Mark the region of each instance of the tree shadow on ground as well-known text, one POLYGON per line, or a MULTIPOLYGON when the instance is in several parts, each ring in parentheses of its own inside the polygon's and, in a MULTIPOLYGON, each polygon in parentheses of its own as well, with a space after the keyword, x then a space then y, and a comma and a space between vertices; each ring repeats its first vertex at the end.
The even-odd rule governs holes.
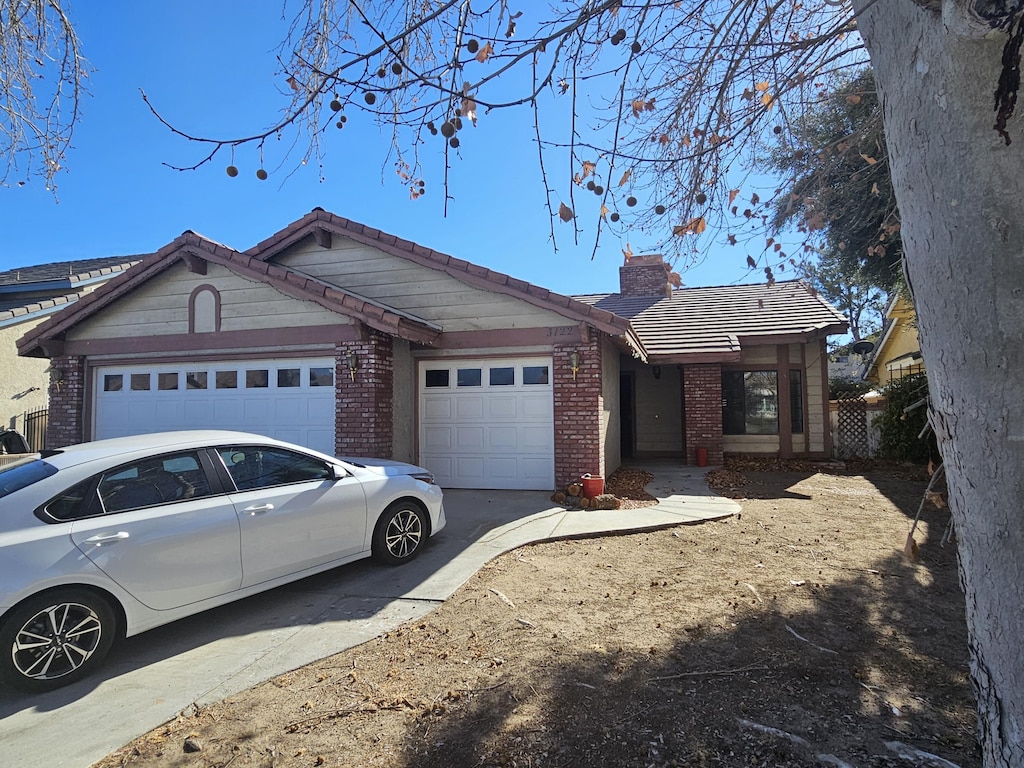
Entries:
MULTIPOLYGON (((981 764, 975 748, 962 599, 958 585, 955 552, 934 546, 944 515, 931 508, 924 517, 921 562, 908 562, 893 541, 878 541, 878 556, 853 565, 842 553, 844 531, 812 541, 790 536, 782 521, 739 519, 725 535, 751 538, 751 567, 734 574, 707 574, 719 587, 672 571, 646 569, 639 557, 637 589, 658 593, 642 616, 631 613, 628 597, 607 596, 605 610, 588 610, 584 626, 566 630, 573 600, 550 597, 552 605, 517 605, 531 626, 507 624, 487 642, 475 637, 450 653, 494 654, 491 672, 467 682, 467 690, 449 692, 410 726, 404 744, 404 765, 603 766, 813 766, 826 754, 855 767, 903 765, 886 742, 899 742, 944 757, 965 768, 981 764), (515 664, 516 648, 538 633, 555 648, 542 675, 515 664), (596 646, 591 638, 615 637, 615 627, 633 626, 621 646, 596 646)), ((681 550, 684 568, 720 569, 709 540, 681 550)), ((517 578, 528 578, 528 567, 509 576, 509 598, 517 578)), ((871 542, 872 530, 858 532, 871 542)), ((579 605, 595 599, 587 593, 579 605)))

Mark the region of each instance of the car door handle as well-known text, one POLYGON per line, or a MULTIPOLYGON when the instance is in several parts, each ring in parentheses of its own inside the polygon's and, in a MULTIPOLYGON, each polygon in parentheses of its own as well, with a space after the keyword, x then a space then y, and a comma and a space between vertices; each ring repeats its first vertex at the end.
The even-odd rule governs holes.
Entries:
POLYGON ((128 539, 131 535, 127 532, 121 531, 116 533, 100 534, 93 536, 85 540, 86 542, 100 546, 105 543, 109 543, 128 539))
POLYGON ((245 512, 252 516, 272 511, 274 508, 274 504, 267 504, 250 506, 243 509, 243 512, 245 512))

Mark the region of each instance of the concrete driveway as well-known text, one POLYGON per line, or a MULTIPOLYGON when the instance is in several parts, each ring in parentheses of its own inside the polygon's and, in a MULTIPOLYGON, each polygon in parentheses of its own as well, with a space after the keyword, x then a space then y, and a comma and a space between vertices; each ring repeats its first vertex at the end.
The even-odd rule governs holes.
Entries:
POLYGON ((660 500, 656 506, 633 510, 600 511, 566 510, 552 505, 548 493, 450 490, 444 495, 448 525, 413 563, 394 569, 363 560, 136 636, 115 647, 105 666, 94 676, 49 694, 31 696, 0 688, 0 750, 3 766, 84 768, 130 741, 193 706, 216 701, 287 671, 370 640, 395 627, 431 612, 494 556, 527 543, 581 535, 644 530, 725 517, 740 511, 736 502, 710 495, 701 470, 666 465, 647 468, 657 476, 646 489, 660 500))

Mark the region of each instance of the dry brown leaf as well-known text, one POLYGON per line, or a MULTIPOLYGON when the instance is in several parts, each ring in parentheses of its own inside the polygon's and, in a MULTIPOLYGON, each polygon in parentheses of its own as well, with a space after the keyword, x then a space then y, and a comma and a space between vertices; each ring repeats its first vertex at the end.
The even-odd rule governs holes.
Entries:
POLYGON ((727 235, 727 240, 730 245, 736 245, 737 243, 737 239, 735 235, 731 233, 727 235))
POLYGON ((286 82, 293 90, 297 91, 299 90, 299 86, 298 82, 294 76, 289 76, 286 82))
POLYGON ((919 558, 919 548, 917 543, 912 534, 908 534, 903 551, 905 556, 912 562, 917 562, 919 558))
POLYGON ((627 242, 626 248, 622 250, 626 262, 628 262, 634 255, 631 249, 631 245, 627 242))
POLYGON ((618 186, 621 187, 625 185, 629 180, 631 176, 631 169, 627 169, 623 174, 618 183, 618 186))
POLYGON ((941 491, 927 490, 925 494, 926 499, 938 509, 943 509, 947 507, 947 503, 944 495, 941 491))
POLYGON ((479 49, 475 57, 479 63, 485 63, 494 52, 493 46, 488 41, 479 49))
POLYGON ((700 234, 704 232, 706 228, 706 221, 704 217, 696 217, 682 225, 678 225, 673 228, 673 234, 679 236, 689 234, 700 234))
POLYGON ((738 195, 740 191, 738 189, 730 190, 728 198, 728 204, 731 205, 734 201, 738 195))
POLYGON ((863 159, 870 165, 874 165, 879 161, 865 154, 861 153, 860 156, 863 159))
POLYGON ((568 222, 575 218, 575 215, 572 209, 565 204, 560 202, 559 211, 559 218, 564 222, 568 222))
POLYGON ((683 284, 681 277, 678 273, 673 271, 669 273, 668 280, 669 284, 676 288, 681 288, 683 284))
POLYGON ((850 94, 845 97, 848 104, 859 104, 862 99, 860 95, 854 94, 850 94))
POLYGON ((606 205, 602 204, 600 212, 600 216, 602 219, 606 218, 610 211, 606 205))
POLYGON ((658 143, 663 146, 667 145, 671 140, 667 134, 661 134, 658 138, 658 143))
POLYGON ((755 90, 759 92, 763 92, 767 91, 769 87, 769 83, 767 81, 763 81, 755 84, 755 90))
POLYGON ((755 259, 751 255, 747 255, 746 260, 748 267, 752 268, 756 268, 757 265, 755 259))

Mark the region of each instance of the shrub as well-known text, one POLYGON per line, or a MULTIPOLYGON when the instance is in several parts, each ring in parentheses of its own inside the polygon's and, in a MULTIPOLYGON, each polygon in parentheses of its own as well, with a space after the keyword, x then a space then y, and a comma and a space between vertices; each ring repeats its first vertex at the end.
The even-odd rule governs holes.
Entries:
POLYGON ((883 457, 896 460, 923 463, 939 456, 934 433, 930 431, 924 438, 918 438, 927 423, 927 405, 922 405, 908 412, 904 410, 927 397, 928 385, 926 374, 919 372, 893 381, 882 390, 887 399, 886 408, 877 421, 880 431, 880 452, 883 457))
POLYGON ((855 396, 864 394, 872 389, 872 384, 867 381, 839 377, 835 377, 829 380, 829 399, 833 400, 855 396))

